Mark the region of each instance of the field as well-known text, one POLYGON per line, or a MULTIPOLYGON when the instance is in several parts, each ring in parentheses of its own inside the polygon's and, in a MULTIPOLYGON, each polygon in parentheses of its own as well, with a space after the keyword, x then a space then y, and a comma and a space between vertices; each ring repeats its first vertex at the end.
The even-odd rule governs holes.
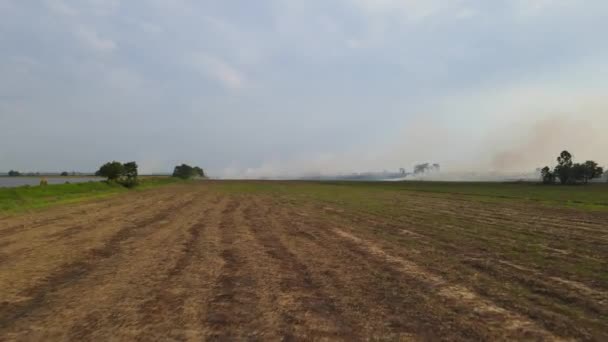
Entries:
MULTIPOLYGON (((63 203, 74 203, 93 198, 101 198, 129 191, 119 184, 109 184, 105 182, 97 181, 90 181, 90 182, 58 184, 41 187, 42 186, 24 186, 5 188, 0 188, 0 213, 16 213, 31 209, 43 208, 52 205, 63 203)), ((140 177, 140 183, 139 190, 172 183, 178 182, 175 178, 165 177, 140 177)), ((30 177, 38 182, 41 177, 30 177)), ((66 177, 61 179, 69 182, 70 177, 66 177)))
POLYGON ((371 339, 394 340, 608 340, 608 187, 604 184, 576 187, 542 186, 531 184, 442 183, 351 183, 207 181, 170 185, 11 215, 0 214, 0 336, 7 340, 261 340, 352 340, 371 339))

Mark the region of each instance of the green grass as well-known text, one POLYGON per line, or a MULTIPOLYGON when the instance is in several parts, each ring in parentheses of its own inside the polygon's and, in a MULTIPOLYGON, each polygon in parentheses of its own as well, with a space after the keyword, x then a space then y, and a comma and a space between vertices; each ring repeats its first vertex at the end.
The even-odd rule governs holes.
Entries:
POLYGON ((140 191, 159 186, 179 182, 180 180, 168 177, 142 177, 140 181, 141 183, 136 189, 130 190, 118 184, 109 184, 105 182, 94 182, 40 186, 25 186, 13 188, 0 188, 0 213, 7 214, 19 212, 26 210, 42 208, 52 205, 77 202, 88 199, 105 197, 121 193, 132 191, 140 191))
POLYGON ((378 195, 382 195, 399 192, 413 194, 420 192, 439 197, 452 196, 459 196, 473 201, 488 202, 521 202, 539 203, 550 206, 571 207, 579 209, 608 211, 608 184, 602 183, 575 186, 545 185, 533 183, 446 182, 411 182, 406 182, 236 182, 223 184, 224 188, 228 190, 247 192, 255 192, 260 191, 282 193, 292 193, 313 198, 329 200, 333 202, 348 202, 356 198, 359 205, 363 201, 375 202, 373 198, 378 195))

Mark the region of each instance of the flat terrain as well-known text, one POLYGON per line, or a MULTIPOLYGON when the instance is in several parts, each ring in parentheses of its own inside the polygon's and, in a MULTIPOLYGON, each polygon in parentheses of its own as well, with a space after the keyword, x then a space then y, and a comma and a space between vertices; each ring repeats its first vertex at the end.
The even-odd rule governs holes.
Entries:
POLYGON ((445 185, 277 182, 208 182, 166 186, 21 214, 0 216, 0 340, 237 340, 494 340, 517 339, 540 340, 608 340, 608 211, 605 204, 607 187, 577 188, 574 200, 561 188, 508 185, 445 185))

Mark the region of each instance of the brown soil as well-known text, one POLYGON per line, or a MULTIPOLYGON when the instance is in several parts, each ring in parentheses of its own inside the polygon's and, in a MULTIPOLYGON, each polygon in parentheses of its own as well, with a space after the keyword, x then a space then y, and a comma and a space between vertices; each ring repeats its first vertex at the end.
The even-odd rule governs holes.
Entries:
MULTIPOLYGON (((297 206, 260 194, 241 194, 218 191, 212 186, 202 185, 174 186, 20 216, 0 218, 0 340, 144 340, 220 340, 225 341, 246 340, 522 340, 598 339, 607 335, 596 331, 591 334, 571 334, 549 321, 552 316, 537 315, 505 302, 499 295, 484 293, 466 279, 459 282, 440 269, 432 270, 422 262, 425 250, 436 244, 441 249, 443 242, 414 231, 407 225, 342 209, 333 209, 321 204, 297 206), (417 241, 420 250, 404 251, 374 236, 370 228, 384 225, 401 239, 417 241)), ((607 293, 576 281, 554 276, 543 278, 543 272, 498 259, 494 264, 506 275, 535 278, 545 286, 567 289, 575 300, 595 306, 598 317, 607 313, 607 293)), ((494 212, 481 212, 475 218, 492 225, 494 212)), ((600 223, 594 221, 586 224, 587 229, 599 229, 600 223)))

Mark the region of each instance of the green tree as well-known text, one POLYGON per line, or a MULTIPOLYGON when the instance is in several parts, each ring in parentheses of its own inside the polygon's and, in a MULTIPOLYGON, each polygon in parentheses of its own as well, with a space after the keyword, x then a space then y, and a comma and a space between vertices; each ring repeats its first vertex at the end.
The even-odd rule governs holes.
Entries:
POLYGON ((69 176, 69 173, 66 171, 62 172, 60 175, 63 177, 69 176))
POLYGON ((604 172, 603 168, 598 166, 598 165, 595 161, 587 160, 583 165, 583 179, 586 184, 589 180, 590 180, 601 177, 604 172))
POLYGON ((205 174, 203 169, 197 166, 193 167, 187 164, 183 164, 178 166, 174 167, 173 177, 176 177, 184 179, 188 179, 196 177, 205 177, 205 174))
POLYGON ((569 177, 570 175, 569 181, 570 183, 583 182, 588 182, 585 178, 586 171, 585 166, 584 164, 575 163, 576 164, 571 165, 569 177))
POLYGON ((123 176, 125 169, 123 164, 114 160, 113 162, 109 162, 100 167, 100 169, 96 172, 96 176, 106 177, 109 181, 117 181, 123 176))
POLYGON ((197 166, 193 168, 193 170, 194 174, 199 177, 205 177, 205 173, 203 169, 197 166))
POLYGON ((17 171, 13 170, 11 170, 8 172, 8 176, 15 177, 21 176, 21 173, 17 171))
POLYGON ((134 162, 129 162, 124 164, 123 167, 123 175, 127 178, 120 183, 127 187, 132 187, 137 185, 138 183, 138 167, 137 163, 133 161, 134 162))
POLYGON ((541 174, 543 183, 546 184, 553 184, 555 181, 555 175, 548 166, 545 166, 545 167, 541 169, 541 174))
POLYGON ((558 165, 554 168, 554 173, 559 179, 561 184, 567 184, 572 182, 572 166, 573 168, 572 155, 568 151, 564 150, 560 154, 557 159, 558 165))
POLYGON ((182 164, 182 165, 177 166, 174 168, 173 177, 177 177, 179 178, 186 179, 191 178, 194 172, 194 170, 192 166, 186 164, 182 164))

